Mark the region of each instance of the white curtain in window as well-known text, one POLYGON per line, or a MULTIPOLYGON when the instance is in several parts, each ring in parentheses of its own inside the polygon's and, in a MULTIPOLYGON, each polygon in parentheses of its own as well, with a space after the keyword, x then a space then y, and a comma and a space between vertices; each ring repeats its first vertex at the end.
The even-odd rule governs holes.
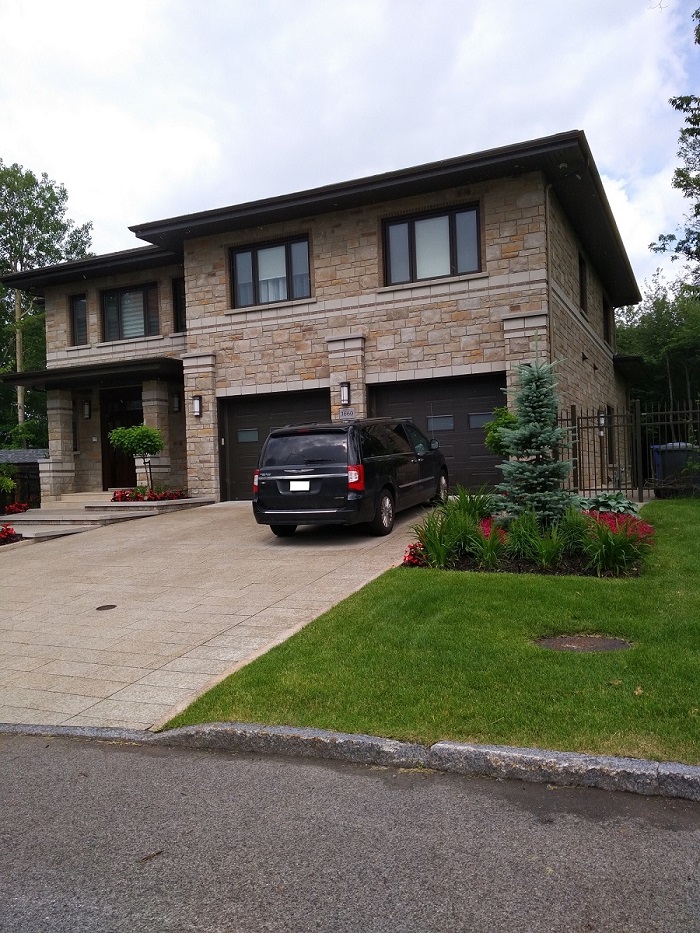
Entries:
POLYGON ((445 216, 422 219, 415 222, 416 274, 417 279, 423 279, 446 275, 450 275, 450 251, 449 218, 445 216))
POLYGON ((123 292, 121 296, 122 332, 122 338, 138 337, 144 335, 144 319, 143 292, 140 290, 123 292))
POLYGON ((259 298, 261 303, 287 300, 287 288, 285 250, 285 246, 278 246, 259 250, 257 256, 258 260, 259 298))

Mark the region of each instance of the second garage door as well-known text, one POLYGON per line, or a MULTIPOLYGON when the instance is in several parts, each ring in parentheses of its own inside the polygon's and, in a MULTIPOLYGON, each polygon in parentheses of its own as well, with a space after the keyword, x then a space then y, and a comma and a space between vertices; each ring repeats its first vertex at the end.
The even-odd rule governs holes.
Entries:
POLYGON ((253 475, 262 446, 270 430, 290 424, 316 421, 325 422, 330 420, 330 394, 328 389, 303 392, 290 392, 221 399, 219 413, 221 448, 221 500, 251 499, 253 475))
POLYGON ((446 459, 452 488, 458 484, 474 490, 484 485, 492 486, 501 481, 503 475, 495 468, 502 459, 493 455, 485 446, 484 423, 490 419, 494 408, 505 406, 505 373, 490 376, 438 379, 374 385, 369 390, 369 405, 372 416, 411 417, 416 425, 430 437, 436 438, 446 459))

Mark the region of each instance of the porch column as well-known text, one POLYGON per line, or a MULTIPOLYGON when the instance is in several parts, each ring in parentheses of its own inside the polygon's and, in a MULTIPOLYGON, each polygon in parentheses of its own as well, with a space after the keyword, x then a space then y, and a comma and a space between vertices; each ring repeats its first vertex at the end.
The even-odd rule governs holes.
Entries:
POLYGON ((73 403, 71 390, 47 390, 47 409, 49 444, 49 460, 39 461, 40 480, 42 501, 50 501, 75 491, 75 462, 73 450, 73 403))
POLYGON ((367 416, 367 394, 365 372, 365 338, 361 334, 356 336, 334 337, 327 340, 330 375, 331 401, 331 418, 335 420, 346 418, 363 418, 367 416), (341 383, 348 383, 349 403, 344 405, 341 400, 341 383))
MULTIPOLYGON (((165 444, 161 455, 151 457, 151 468, 154 486, 167 486, 170 480, 171 464, 169 410, 170 398, 168 384, 162 381, 152 380, 143 383, 142 392, 143 423, 149 427, 159 430, 163 437, 165 444)), ((148 480, 142 459, 138 456, 135 460, 137 476, 137 485, 148 485, 148 480)))
POLYGON ((184 405, 186 421, 187 467, 188 488, 190 495, 220 498, 219 475, 218 420, 216 390, 216 353, 193 353, 183 356, 184 384, 184 405), (199 413, 195 413, 195 403, 199 413))

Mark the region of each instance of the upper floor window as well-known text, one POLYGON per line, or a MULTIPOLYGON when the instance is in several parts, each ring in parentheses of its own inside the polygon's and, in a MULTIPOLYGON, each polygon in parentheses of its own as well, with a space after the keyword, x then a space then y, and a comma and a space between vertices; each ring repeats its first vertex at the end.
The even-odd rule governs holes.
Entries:
POLYGON ((159 334, 158 298, 157 287, 154 283, 142 286, 105 291, 102 295, 103 327, 104 340, 109 341, 155 335, 159 334))
POLYGON ((455 209, 445 212, 390 221, 385 224, 384 244, 386 268, 386 282, 391 285, 480 271, 479 227, 477 207, 455 209))
POLYGON ((184 277, 179 277, 172 280, 173 323, 174 333, 183 333, 186 329, 186 313, 185 290, 185 284, 184 277))
POLYGON ((88 343, 87 332, 87 314, 86 297, 83 293, 82 295, 73 295, 70 299, 71 346, 81 346, 88 343))
POLYGON ((244 307, 274 302, 310 298, 309 246, 307 237, 276 244, 235 249, 231 254, 234 307, 244 307))
POLYGON ((605 342, 612 347, 614 343, 615 326, 614 311, 612 305, 608 299, 604 296, 603 301, 603 334, 605 342))
POLYGON ((584 257, 580 253, 578 258, 579 270, 579 306, 585 316, 588 311, 588 280, 587 265, 584 257))

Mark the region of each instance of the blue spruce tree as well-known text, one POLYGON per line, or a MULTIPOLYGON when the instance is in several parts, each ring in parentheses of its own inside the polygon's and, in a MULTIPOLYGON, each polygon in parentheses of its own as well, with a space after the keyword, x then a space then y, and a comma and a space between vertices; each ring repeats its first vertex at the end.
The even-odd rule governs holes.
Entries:
POLYGON ((570 463, 558 459, 558 452, 564 445, 565 431, 557 426, 558 399, 552 365, 538 362, 520 366, 518 372, 518 388, 514 401, 517 424, 514 428, 501 428, 501 438, 510 459, 499 466, 504 476, 503 482, 497 486, 500 497, 500 504, 507 516, 514 517, 528 510, 534 511, 541 525, 545 527, 560 519, 571 502, 571 495, 561 487, 570 469, 570 463))

